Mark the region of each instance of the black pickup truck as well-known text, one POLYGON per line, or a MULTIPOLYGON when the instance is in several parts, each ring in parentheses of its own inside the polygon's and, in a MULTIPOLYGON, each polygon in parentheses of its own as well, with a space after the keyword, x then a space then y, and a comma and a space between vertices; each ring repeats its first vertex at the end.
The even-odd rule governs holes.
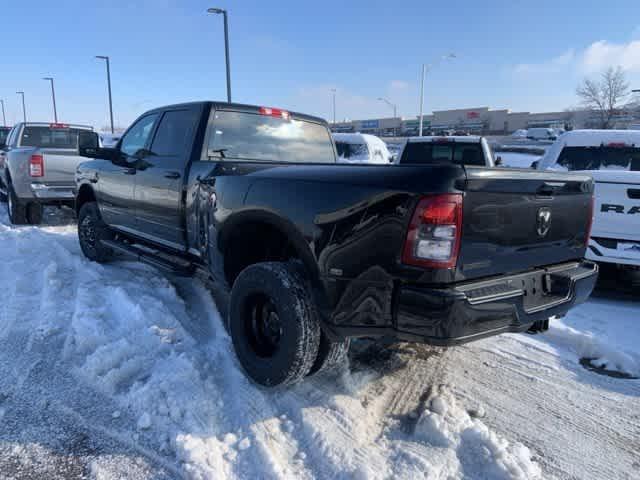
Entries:
POLYGON ((593 187, 590 177, 578 174, 472 167, 450 163, 398 165, 336 165, 336 152, 325 120, 273 108, 210 102, 166 106, 147 112, 134 122, 114 148, 83 147, 81 154, 94 159, 78 166, 76 203, 80 246, 88 258, 102 263, 122 253, 178 274, 204 274, 229 301, 221 305, 240 363, 253 381, 268 386, 292 383, 305 376, 336 365, 344 357, 350 338, 390 336, 407 341, 449 346, 505 332, 515 332, 543 326, 551 316, 560 316, 589 296, 597 276, 597 265, 583 259, 590 231, 593 187))

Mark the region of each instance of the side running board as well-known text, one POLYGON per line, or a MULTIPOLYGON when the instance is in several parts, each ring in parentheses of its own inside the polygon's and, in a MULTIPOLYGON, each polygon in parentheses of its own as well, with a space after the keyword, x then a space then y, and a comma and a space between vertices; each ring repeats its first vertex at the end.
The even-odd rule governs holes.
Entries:
POLYGON ((111 240, 101 240, 104 245, 129 258, 149 264, 172 274, 179 276, 191 276, 195 270, 195 265, 191 262, 179 256, 170 254, 141 244, 135 244, 127 243, 111 240))

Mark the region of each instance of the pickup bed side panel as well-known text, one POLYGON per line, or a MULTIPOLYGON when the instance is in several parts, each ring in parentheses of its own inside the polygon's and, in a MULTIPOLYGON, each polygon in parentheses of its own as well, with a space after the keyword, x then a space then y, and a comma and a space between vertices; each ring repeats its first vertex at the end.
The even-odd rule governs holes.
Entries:
MULTIPOLYGON (((393 297, 395 284, 401 280, 426 278, 430 273, 432 279, 453 279, 453 271, 428 271, 409 268, 399 262, 405 239, 407 226, 417 200, 423 193, 447 193, 453 191, 455 182, 462 173, 462 168, 452 167, 422 171, 422 190, 418 192, 405 190, 394 185, 367 186, 358 180, 362 173, 357 167, 340 170, 345 175, 338 181, 316 181, 304 175, 293 178, 294 173, 290 168, 285 178, 279 178, 276 171, 271 178, 268 171, 262 171, 251 185, 243 205, 243 211, 267 211, 292 222, 303 237, 315 261, 319 274, 322 298, 319 303, 331 314, 329 323, 342 327, 355 326, 390 327, 392 322, 393 297), (352 171, 356 181, 348 183, 352 171)), ((378 174, 391 173, 390 167, 383 167, 378 174)), ((414 171, 408 168, 403 174, 410 176, 414 171)), ((369 178, 385 178, 373 175, 369 178)))

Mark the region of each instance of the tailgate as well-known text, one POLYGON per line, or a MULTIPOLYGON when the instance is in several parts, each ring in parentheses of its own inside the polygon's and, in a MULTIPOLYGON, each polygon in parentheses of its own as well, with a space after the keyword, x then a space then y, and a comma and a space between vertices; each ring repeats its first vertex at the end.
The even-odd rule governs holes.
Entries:
POLYGON ((76 169, 79 164, 87 159, 78 155, 77 150, 71 149, 46 149, 42 148, 37 153, 43 154, 44 168, 44 176, 38 180, 44 183, 58 184, 62 185, 67 184, 73 185, 75 182, 75 175, 76 169))
POLYGON ((584 258, 592 207, 591 203, 593 184, 589 175, 584 174, 545 172, 511 169, 466 168, 467 177, 463 207, 463 228, 461 246, 457 267, 457 278, 467 279, 525 271, 534 268, 584 258))
POLYGON ((590 172, 595 182, 595 212, 592 236, 617 240, 640 240, 640 172, 630 171, 617 172, 613 171, 596 171, 590 172))

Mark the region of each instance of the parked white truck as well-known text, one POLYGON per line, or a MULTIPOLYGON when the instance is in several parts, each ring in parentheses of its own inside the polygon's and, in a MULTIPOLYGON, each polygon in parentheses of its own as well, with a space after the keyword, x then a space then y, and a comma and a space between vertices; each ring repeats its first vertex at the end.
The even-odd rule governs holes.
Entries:
POLYGON ((539 169, 586 171, 595 179, 595 201, 592 233, 586 258, 599 262, 628 266, 640 267, 640 131, 618 130, 577 130, 566 133, 557 140, 535 166, 539 169))
POLYGON ((13 224, 40 224, 44 205, 74 205, 75 173, 78 164, 87 159, 78 156, 79 146, 98 144, 97 135, 91 127, 58 123, 53 124, 29 122, 16 124, 9 134, 5 145, 0 150, 0 194, 6 198, 9 217, 13 224))

